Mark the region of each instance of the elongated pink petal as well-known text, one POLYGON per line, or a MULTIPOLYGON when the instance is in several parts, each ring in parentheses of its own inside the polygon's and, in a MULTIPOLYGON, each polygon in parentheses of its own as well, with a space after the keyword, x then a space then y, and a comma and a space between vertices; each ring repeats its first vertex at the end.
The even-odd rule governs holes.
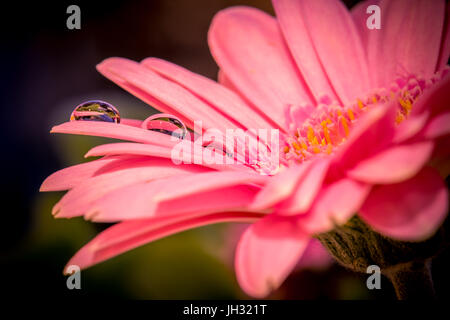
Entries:
POLYGON ((299 260, 309 241, 309 237, 299 232, 295 225, 290 220, 270 215, 252 225, 245 231, 240 240, 236 249, 235 266, 238 281, 240 285, 247 294, 256 297, 261 298, 280 286, 299 260))
POLYGON ((264 115, 256 111, 250 106, 245 103, 237 94, 216 82, 169 62, 155 58, 148 58, 140 62, 146 67, 168 78, 189 90, 194 94, 202 98, 220 112, 240 123, 242 128, 246 129, 249 128, 272 128, 271 120, 264 115))
MULTIPOLYGON (((201 213, 205 211, 227 211, 233 209, 241 210, 241 206, 248 205, 253 199, 260 187, 253 187, 242 188, 238 186, 264 183, 268 177, 257 174, 248 174, 236 172, 211 172, 209 173, 198 173, 187 176, 178 175, 170 178, 144 183, 136 184, 126 188, 119 189, 107 196, 98 200, 97 204, 92 204, 85 213, 96 221, 113 221, 124 219, 146 218, 158 214, 174 214, 192 212, 201 213), (212 190, 221 190, 222 194, 212 190), (156 207, 164 202, 161 207, 156 207), (179 201, 178 204, 172 201, 179 201), (226 197, 228 194, 228 202, 226 197)), ((66 216, 73 207, 79 208, 84 199, 71 203, 64 208, 66 216)))
POLYGON ((111 191, 130 185, 141 182, 164 178, 171 176, 181 176, 184 174, 205 172, 207 170, 201 166, 191 165, 187 165, 173 166, 171 160, 155 158, 149 158, 138 166, 112 172, 102 174, 85 180, 78 185, 63 196, 59 202, 53 207, 53 213, 60 217, 67 218, 84 214, 90 207, 91 203, 111 191))
POLYGON ((341 100, 345 104, 353 102, 356 99, 367 93, 370 86, 368 67, 364 51, 360 37, 349 12, 341 2, 337 0, 318 0, 314 1, 302 0, 295 0, 297 11, 301 12, 302 21, 308 31, 316 52, 327 75, 334 89, 341 100), (331 41, 324 41, 324 39, 334 39, 331 41))
POLYGON ((445 21, 444 26, 440 51, 438 63, 437 70, 442 70, 448 63, 448 61, 450 57, 450 6, 447 4, 445 21))
POLYGON ((360 36, 362 44, 364 49, 367 56, 367 44, 368 38, 370 34, 373 30, 372 30, 367 27, 367 21, 372 13, 367 13, 367 8, 372 5, 379 5, 380 0, 365 0, 357 3, 351 10, 351 14, 355 24, 357 30, 360 36))
POLYGON ((377 78, 376 85, 380 87, 386 86, 400 74, 410 73, 427 77, 431 76, 435 71, 437 66, 444 20, 445 4, 444 0, 431 1, 427 0, 400 0, 396 1, 382 0, 380 4, 382 19, 382 27, 378 30, 371 30, 368 42, 368 54, 371 70, 377 78))
POLYGON ((366 159, 362 160, 354 167, 346 173, 354 179, 368 183, 379 184, 388 184, 395 183, 409 179, 416 175, 426 163, 432 154, 434 145, 432 141, 421 142, 401 145, 391 147, 366 159))
POLYGON ((327 159, 319 159, 314 162, 311 167, 298 183, 295 190, 289 198, 278 206, 277 209, 280 214, 287 215, 292 215, 306 212, 310 207, 319 191, 326 176, 330 161, 327 159))
POLYGON ((167 218, 156 218, 144 220, 138 220, 123 222, 115 225, 105 230, 83 247, 68 263, 65 269, 65 272, 70 265, 76 265, 84 269, 125 252, 145 244, 170 235, 186 230, 205 225, 224 222, 252 222, 260 218, 261 214, 245 212, 241 213, 237 212, 221 213, 198 217, 193 219, 186 219, 182 216, 174 216, 167 218))
POLYGON ((396 127, 394 136, 392 142, 396 144, 403 142, 417 135, 421 130, 426 125, 429 118, 429 112, 422 112, 424 113, 411 115, 407 120, 402 122, 396 127))
POLYGON ((439 81, 421 95, 419 97, 416 101, 412 110, 412 115, 421 114, 425 112, 429 112, 431 118, 441 113, 448 111, 448 107, 450 104, 450 74, 447 74, 439 81))
MULTIPOLYGON (((266 181, 268 177, 254 173, 232 172, 205 172, 195 166, 179 166, 175 168, 158 166, 135 168, 98 176, 88 180, 66 194, 53 208, 53 213, 59 218, 68 218, 86 214, 89 218, 98 213, 97 207, 101 209, 102 204, 93 205, 94 202, 110 192, 117 190, 110 198, 121 199, 122 203, 118 202, 116 209, 112 208, 105 209, 103 214, 121 208, 126 211, 111 215, 118 216, 130 212, 129 217, 136 215, 152 215, 155 206, 161 202, 194 195, 205 191, 247 184, 260 184, 266 181)), ((102 199, 103 202, 113 201, 102 199)))
POLYGON ((333 100, 337 100, 336 95, 318 57, 308 29, 305 24, 302 10, 300 2, 295 0, 275 0, 273 3, 282 32, 295 61, 304 79, 317 101, 319 101, 322 96, 327 95, 333 100))
POLYGON ((91 121, 71 121, 59 125, 52 128, 51 133, 59 133, 98 136, 117 139, 137 142, 162 146, 166 146, 170 147, 175 145, 178 141, 173 140, 171 136, 161 133, 134 127, 127 125, 103 122, 91 121))
POLYGON ((72 188, 80 183, 86 179, 93 176, 96 171, 107 164, 116 160, 116 158, 112 157, 108 157, 80 164, 65 168, 54 173, 47 177, 40 187, 40 191, 58 191, 67 190, 72 188))
POLYGON ((360 161, 369 157, 386 148, 391 142, 395 134, 395 108, 391 103, 387 104, 374 106, 364 114, 361 117, 352 129, 347 141, 341 145, 332 161, 342 168, 350 168, 354 166, 360 161))
POLYGON ((344 178, 333 182, 322 188, 309 212, 302 215, 296 216, 298 226, 307 233, 316 234, 330 231, 337 225, 345 224, 361 207, 370 191, 371 185, 344 178))
POLYGON ((219 83, 224 86, 236 93, 240 96, 242 97, 242 93, 235 87, 226 75, 224 71, 220 69, 219 68, 217 79, 218 83, 219 83))
POLYGON ((216 159, 220 160, 224 164, 214 163, 210 164, 203 160, 204 153, 200 153, 187 141, 183 141, 187 144, 187 148, 182 149, 183 153, 174 152, 174 149, 170 149, 165 147, 148 145, 135 143, 116 143, 100 145, 91 149, 84 157, 112 155, 136 155, 158 157, 166 158, 172 160, 174 165, 183 164, 199 163, 199 165, 220 170, 247 171, 254 172, 254 170, 238 163, 232 164, 226 164, 226 157, 218 155, 216 159))
POLYGON ((161 200, 153 197, 158 191, 159 184, 150 184, 140 183, 114 191, 99 199, 89 207, 89 211, 85 213, 85 218, 98 222, 115 222, 124 220, 149 218, 155 216, 184 215, 193 217, 217 212, 232 211, 247 211, 246 209, 253 199, 259 188, 251 186, 245 186, 239 185, 235 186, 209 190, 205 190, 185 196, 180 196, 167 200, 161 200))
POLYGON ((217 128, 222 131, 228 128, 236 128, 236 124, 229 118, 220 113, 184 88, 173 82, 160 76, 154 72, 138 63, 124 58, 110 58, 105 60, 97 66, 97 70, 121 86, 124 81, 128 86, 122 86, 126 90, 135 88, 131 93, 138 91, 145 93, 137 96, 149 103, 161 111, 165 113, 173 114, 181 119, 189 127, 193 128, 193 122, 197 120, 201 120, 205 128, 217 128))
POLYGON ((333 264, 334 260, 330 254, 320 242, 319 240, 313 238, 309 241, 308 245, 295 269, 302 270, 308 269, 317 270, 324 270, 329 267, 333 264))
POLYGON ((307 162, 300 165, 289 168, 270 179, 266 186, 259 192, 251 206, 252 209, 260 209, 267 208, 275 204, 280 201, 285 199, 290 196, 295 189, 295 187, 299 184, 299 180, 305 175, 311 166, 312 162, 307 162))
POLYGON ((424 137, 430 139, 434 139, 439 137, 442 136, 450 134, 450 112, 446 112, 446 113, 441 114, 432 119, 427 125, 423 133, 424 137))
MULTIPOLYGON (((292 11, 298 14, 300 13, 299 17, 309 34, 310 40, 320 61, 322 68, 317 66, 313 69, 315 73, 319 70, 324 70, 327 78, 333 87, 333 92, 335 92, 343 103, 353 102, 358 97, 367 93, 370 83, 367 63, 363 45, 353 20, 347 10, 340 1, 334 1, 322 0, 318 1, 296 0, 294 1, 283 1, 293 6, 292 11), (323 41, 326 38, 334 41, 323 41)), ((302 52, 299 47, 300 54, 302 52)))
POLYGON ((246 7, 233 7, 221 11, 214 17, 209 31, 208 38, 211 52, 221 69, 225 72, 227 76, 246 98, 252 102, 263 113, 270 117, 280 128, 284 128, 284 109, 288 104, 301 105, 311 103, 312 101, 291 57, 284 43, 279 28, 275 19, 262 11, 246 7))
POLYGON ((267 182, 270 177, 257 174, 258 173, 236 172, 229 171, 223 172, 212 171, 188 175, 181 177, 175 177, 161 181, 157 193, 153 195, 152 199, 161 201, 194 194, 198 192, 236 185, 249 184, 261 185, 267 182))
POLYGON ((448 210, 448 194, 447 189, 438 173, 429 168, 425 168, 416 176, 409 180, 396 184, 383 186, 379 186, 373 189, 360 211, 360 216, 372 227, 377 231, 387 236, 406 241, 420 241, 425 239, 434 233, 446 217, 448 210))

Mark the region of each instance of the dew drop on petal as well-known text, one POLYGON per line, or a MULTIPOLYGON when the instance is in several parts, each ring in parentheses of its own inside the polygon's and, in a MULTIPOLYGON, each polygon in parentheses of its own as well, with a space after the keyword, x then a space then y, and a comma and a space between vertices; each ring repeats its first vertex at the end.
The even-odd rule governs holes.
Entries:
POLYGON ((70 117, 70 121, 99 121, 116 123, 120 123, 120 116, 118 110, 114 106, 109 103, 99 100, 90 100, 92 101, 87 101, 80 104, 75 108, 70 117))
POLYGON ((187 132, 187 128, 181 120, 174 116, 169 114, 165 114, 161 113, 162 114, 156 114, 149 117, 142 123, 142 128, 149 130, 166 134, 174 136, 180 139, 185 139, 187 132))

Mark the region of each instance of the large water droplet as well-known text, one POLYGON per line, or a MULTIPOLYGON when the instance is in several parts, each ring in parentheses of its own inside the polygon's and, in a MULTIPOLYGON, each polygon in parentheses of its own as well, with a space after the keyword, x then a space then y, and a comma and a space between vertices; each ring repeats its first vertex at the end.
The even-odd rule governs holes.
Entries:
POLYGON ((90 100, 82 103, 75 108, 70 117, 70 121, 100 121, 107 122, 120 123, 120 116, 118 110, 114 106, 109 103, 99 100, 90 100))
POLYGON ((181 139, 184 139, 187 133, 187 128, 181 120, 174 116, 169 114, 165 114, 161 113, 162 114, 156 114, 149 117, 142 123, 142 127, 149 130, 166 134, 174 136, 181 139))

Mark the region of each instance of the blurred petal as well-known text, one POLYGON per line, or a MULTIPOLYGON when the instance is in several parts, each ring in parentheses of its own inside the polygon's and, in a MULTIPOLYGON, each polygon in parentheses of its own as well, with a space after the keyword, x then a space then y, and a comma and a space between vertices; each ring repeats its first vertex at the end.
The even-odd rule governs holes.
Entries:
POLYGON ((387 236, 404 241, 420 241, 425 239, 434 233, 444 220, 448 211, 448 194, 447 189, 438 173, 430 168, 425 168, 416 176, 409 180, 397 184, 375 187, 366 200, 360 212, 360 216, 372 227, 377 231, 387 236))
POLYGON ((170 160, 155 158, 149 158, 142 162, 140 166, 132 167, 117 171, 106 173, 86 179, 64 195, 58 203, 53 207, 53 213, 60 218, 67 218, 84 214, 89 209, 92 202, 100 198, 107 193, 125 186, 147 181, 186 174, 204 172, 207 170, 200 166, 192 165, 174 166, 170 160))
POLYGON ((86 179, 93 176, 96 171, 107 164, 116 160, 116 158, 112 157, 108 157, 68 167, 61 170, 55 172, 45 179, 40 188, 40 191, 58 191, 67 190, 72 188, 80 183, 86 179))
POLYGON ((72 257, 65 268, 65 271, 69 265, 77 265, 82 269, 84 269, 125 252, 145 244, 179 232, 205 225, 223 222, 252 222, 260 218, 259 214, 244 212, 245 213, 234 212, 230 213, 221 213, 204 216, 191 219, 186 219, 182 216, 174 216, 167 218, 157 218, 142 220, 135 220, 123 222, 115 225, 102 232, 87 244, 72 257))
POLYGON ((284 171, 279 173, 270 179, 265 187, 259 192, 251 206, 254 209, 259 209, 266 208, 275 204, 280 201, 285 199, 291 195, 295 188, 298 184, 300 179, 305 175, 311 166, 312 162, 307 162, 287 169, 284 171))
POLYGON ((247 294, 256 297, 261 298, 280 286, 299 260, 309 241, 309 237, 299 233, 292 221, 271 215, 270 215, 253 224, 245 231, 240 240, 236 249, 235 266, 238 281, 240 285, 247 294))
POLYGON ((437 70, 442 70, 448 63, 448 62, 450 55, 450 7, 447 3, 445 22, 445 23, 442 36, 442 41, 440 51, 439 60, 437 70))
POLYGON ((217 188, 197 192, 191 195, 174 197, 173 199, 164 199, 152 198, 158 191, 159 184, 150 184, 140 183, 116 190, 99 199, 89 207, 89 211, 86 213, 85 218, 98 222, 115 222, 123 220, 139 219, 148 218, 156 216, 184 215, 194 217, 209 214, 216 212, 233 211, 251 211, 246 209, 259 189, 255 187, 251 186, 236 185, 231 187, 217 188))
POLYGON ((360 36, 362 44, 367 56, 367 44, 368 38, 370 34, 373 30, 367 29, 367 19, 369 18, 370 14, 367 13, 367 8, 372 5, 379 5, 380 0, 365 0, 357 3, 351 10, 351 14, 355 24, 357 30, 360 36))
POLYGON ((434 145, 432 141, 423 142, 399 145, 391 147, 357 163, 355 167, 347 171, 347 174, 354 179, 365 182, 376 184, 386 184, 395 183, 409 179, 419 172, 429 159, 432 153, 434 145))
POLYGON ((441 114, 432 119, 427 125, 423 133, 425 138, 432 139, 438 138, 438 137, 450 134, 450 112, 446 112, 446 113, 441 114))
POLYGON ((299 182, 294 191, 286 201, 285 201, 277 208, 280 214, 286 215, 290 215, 307 212, 321 188, 329 167, 330 161, 327 159, 317 159, 308 171, 299 182))
POLYGON ((323 187, 316 199, 310 211, 305 214, 296 216, 299 227, 307 233, 316 234, 330 231, 337 225, 345 224, 360 208, 364 202, 370 190, 370 185, 349 179, 340 179, 323 187))

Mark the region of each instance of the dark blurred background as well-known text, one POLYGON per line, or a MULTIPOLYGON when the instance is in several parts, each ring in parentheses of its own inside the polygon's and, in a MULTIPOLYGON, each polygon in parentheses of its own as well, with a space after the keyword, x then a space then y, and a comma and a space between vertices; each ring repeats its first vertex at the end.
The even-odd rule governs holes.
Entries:
MULTIPOLYGON (((57 170, 84 161, 83 156, 89 148, 105 141, 99 138, 53 135, 48 132, 52 126, 67 121, 72 110, 80 102, 91 99, 102 99, 117 105, 123 117, 145 118, 155 111, 101 76, 95 69, 95 65, 107 57, 120 56, 136 60, 154 56, 169 60, 215 80, 218 69, 209 53, 206 36, 210 21, 217 11, 232 5, 250 5, 274 14, 269 0, 149 0, 144 1, 69 1, 28 3, 19 2, 2 8, 0 21, 1 47, 1 100, 2 132, 1 179, 3 202, 1 229, 1 282, 3 291, 13 295, 56 298, 64 296, 113 297, 160 299, 171 298, 175 299, 248 298, 236 284, 227 237, 229 226, 225 224, 197 229, 154 242, 82 272, 82 290, 68 290, 62 270, 66 262, 78 249, 107 226, 87 222, 80 218, 69 220, 53 220, 50 207, 60 199, 61 193, 38 193, 39 186, 48 175, 57 170), (67 7, 75 3, 81 7, 81 30, 66 29, 67 7)), ((269 297, 275 299, 394 299, 391 285, 383 279, 382 290, 368 291, 365 285, 367 276, 354 274, 334 264, 327 268, 305 270, 294 272, 282 288, 269 297)), ((446 257, 437 270, 442 291, 449 282, 446 272, 446 257)), ((358 1, 345 1, 349 7, 358 1)))

